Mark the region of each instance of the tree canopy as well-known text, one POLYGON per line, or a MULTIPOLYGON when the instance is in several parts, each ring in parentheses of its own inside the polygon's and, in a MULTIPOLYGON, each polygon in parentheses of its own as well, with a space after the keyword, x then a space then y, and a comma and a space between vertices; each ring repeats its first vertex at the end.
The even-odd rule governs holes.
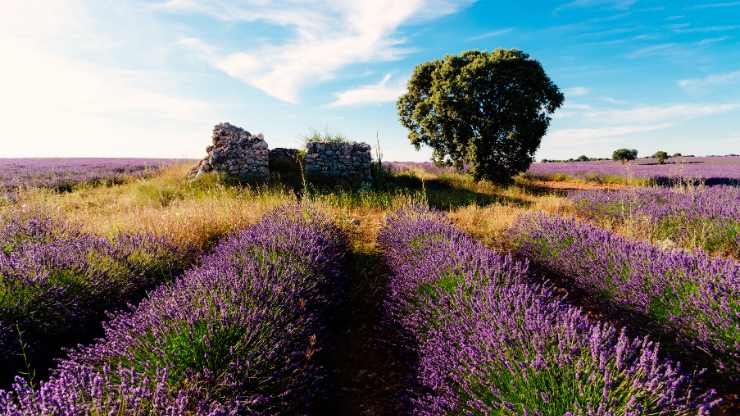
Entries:
POLYGON ((666 151, 657 151, 653 156, 659 164, 664 164, 666 160, 667 158, 668 160, 669 156, 666 151))
POLYGON ((563 104, 564 96, 546 74, 540 63, 518 50, 497 49, 492 52, 471 51, 418 65, 408 83, 407 93, 400 97, 397 104, 402 124, 409 129, 408 138, 418 150, 422 144, 433 148, 433 161, 438 164, 465 168, 477 179, 487 179, 497 182, 508 182, 514 174, 527 170, 550 123, 552 113, 563 104))
POLYGON ((624 162, 634 160, 637 158, 638 152, 636 149, 631 149, 621 148, 623 149, 618 149, 613 152, 612 159, 616 161, 620 161, 624 162))

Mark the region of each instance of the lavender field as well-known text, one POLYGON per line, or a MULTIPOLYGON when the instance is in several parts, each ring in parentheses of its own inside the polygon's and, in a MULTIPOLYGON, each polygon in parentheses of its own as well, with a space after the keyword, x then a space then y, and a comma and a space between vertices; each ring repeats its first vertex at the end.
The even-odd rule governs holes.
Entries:
POLYGON ((740 416, 740 0, 663 1, 629 0, 486 1, 479 0, 0 0, 0 138, 0 416, 740 416))
POLYGON ((560 176, 560 180, 570 177, 600 182, 621 182, 617 178, 625 178, 622 182, 632 179, 651 179, 661 182, 669 182, 682 179, 698 179, 710 184, 737 184, 740 179, 740 156, 715 156, 711 157, 672 157, 664 164, 660 164, 654 159, 640 159, 626 163, 611 160, 580 162, 545 162, 533 163, 527 173, 537 177, 548 179, 560 176))
POLYGON ((692 186, 579 191, 567 195, 530 190, 526 185, 495 186, 445 168, 436 171, 421 165, 400 164, 386 172, 382 183, 363 189, 307 188, 301 199, 281 183, 238 184, 216 174, 187 178, 188 164, 179 164, 134 180, 41 195, 19 189, 14 203, 0 206, 0 415, 383 414, 701 415, 730 414, 737 403, 740 267, 738 260, 739 188, 728 186, 692 186))
POLYGON ((73 158, 0 158, 0 190, 8 191, 19 188, 28 187, 40 187, 64 190, 68 190, 75 185, 83 183, 114 182, 128 176, 140 176, 151 173, 159 168, 178 162, 174 159, 73 158))

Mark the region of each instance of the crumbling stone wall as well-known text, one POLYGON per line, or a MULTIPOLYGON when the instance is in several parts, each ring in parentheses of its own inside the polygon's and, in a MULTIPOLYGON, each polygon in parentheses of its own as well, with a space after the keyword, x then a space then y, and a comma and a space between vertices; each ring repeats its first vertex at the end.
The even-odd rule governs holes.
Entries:
MULTIPOLYGON (((262 134, 253 135, 247 131, 228 123, 220 123, 213 128, 212 144, 206 148, 207 154, 191 171, 190 175, 196 177, 208 172, 220 172, 244 180, 268 180, 273 172, 274 179, 290 181, 301 176, 301 152, 296 149, 275 148, 270 152, 262 134)), ((366 143, 343 142, 311 142, 306 145, 306 152, 302 167, 306 177, 312 180, 327 180, 333 182, 348 182, 356 184, 371 180, 371 147, 366 143)))
POLYGON ((307 177, 311 179, 316 179, 357 182, 363 182, 371 179, 371 147, 364 143, 330 142, 309 142, 306 147, 306 153, 304 165, 304 170, 307 177))
POLYGON ((269 176, 269 150, 262 134, 254 135, 243 129, 228 123, 221 123, 214 127, 212 137, 212 145, 207 147, 207 156, 198 163, 191 172, 191 176, 198 176, 207 172, 221 172, 243 180, 266 180, 269 176))

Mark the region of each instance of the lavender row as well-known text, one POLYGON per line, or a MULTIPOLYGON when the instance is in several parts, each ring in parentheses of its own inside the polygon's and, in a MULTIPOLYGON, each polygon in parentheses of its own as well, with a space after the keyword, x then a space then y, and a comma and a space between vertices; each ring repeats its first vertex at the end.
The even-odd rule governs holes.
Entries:
POLYGON ((599 190, 580 191, 569 195, 582 213, 595 217, 602 215, 607 215, 623 220, 635 215, 641 215, 649 218, 655 222, 667 217, 678 216, 690 220, 696 218, 715 220, 721 220, 740 221, 740 188, 725 186, 716 187, 682 188, 640 188, 619 191, 599 190))
POLYGON ((740 188, 724 186, 693 188, 640 188, 624 191, 591 190, 572 193, 569 197, 574 203, 579 215, 598 222, 625 224, 642 231, 653 241, 669 246, 677 244, 689 248, 701 248, 711 253, 730 254, 740 258, 740 188))
POLYGON ((610 325, 589 320, 581 310, 562 303, 547 287, 526 284, 527 266, 491 251, 458 230, 438 215, 425 211, 411 210, 398 213, 389 219, 379 238, 392 273, 386 304, 389 319, 400 329, 406 343, 417 358, 414 368, 416 381, 410 402, 409 413, 420 415, 465 414, 614 415, 670 415, 706 414, 715 403, 713 391, 698 394, 678 365, 660 357, 657 345, 644 338, 630 338, 610 325))
POLYGON ((124 176, 144 174, 148 172, 176 162, 172 159, 129 159, 107 158, 28 158, 26 159, 0 159, 0 191, 23 187, 47 187, 57 189, 67 189, 79 183, 109 181, 114 181, 124 176))
POLYGON ((518 254, 526 257, 538 266, 564 277, 583 290, 611 304, 646 317, 666 334, 677 335, 679 343, 686 343, 700 350, 707 351, 718 360, 718 371, 737 376, 740 369, 740 304, 736 301, 740 296, 740 263, 732 259, 714 258, 700 251, 690 252, 680 250, 665 251, 645 242, 629 240, 600 228, 574 220, 535 214, 521 218, 512 228, 512 238, 518 254))
POLYGON ((325 218, 314 212, 289 206, 269 214, 257 225, 236 234, 219 244, 212 254, 174 283, 157 289, 132 312, 119 315, 105 326, 105 337, 91 346, 79 348, 60 364, 50 379, 33 390, 19 378, 10 392, 0 392, 0 410, 9 415, 155 414, 159 415, 300 414, 306 413, 319 390, 324 372, 315 361, 315 354, 323 340, 325 316, 331 311, 340 287, 341 267, 346 245, 338 230, 325 218))
POLYGON ((28 377, 42 377, 64 347, 70 347, 100 335, 106 312, 119 308, 142 297, 145 291, 179 274, 193 258, 193 253, 151 235, 119 235, 112 240, 80 233, 43 215, 19 212, 6 220, 0 227, 0 374, 3 385, 8 385, 18 371, 26 372, 28 377))

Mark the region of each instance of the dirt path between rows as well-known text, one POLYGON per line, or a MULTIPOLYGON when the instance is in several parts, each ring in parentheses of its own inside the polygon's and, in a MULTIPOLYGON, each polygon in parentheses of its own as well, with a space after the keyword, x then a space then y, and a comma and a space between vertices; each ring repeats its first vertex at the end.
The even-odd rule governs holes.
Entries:
POLYGON ((332 372, 331 376, 336 387, 321 410, 321 415, 404 415, 403 396, 408 385, 410 369, 404 366, 402 358, 391 342, 397 337, 388 326, 382 324, 382 302, 387 284, 388 274, 381 252, 374 248, 353 251, 348 260, 349 285, 346 304, 340 308, 334 327, 333 336, 328 347, 329 365, 332 372))

